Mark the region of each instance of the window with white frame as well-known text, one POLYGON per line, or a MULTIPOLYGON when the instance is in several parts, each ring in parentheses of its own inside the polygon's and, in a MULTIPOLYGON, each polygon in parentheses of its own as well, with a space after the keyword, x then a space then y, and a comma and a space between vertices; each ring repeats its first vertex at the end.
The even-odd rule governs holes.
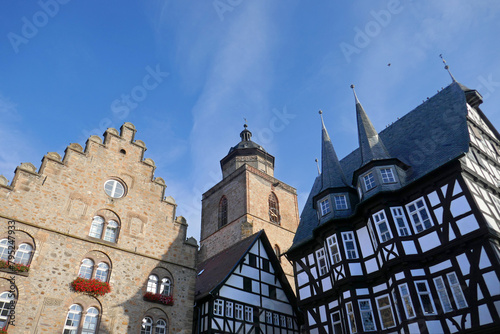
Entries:
POLYGON ((444 314, 453 310, 444 282, 444 280, 440 276, 433 279, 443 310, 444 314))
POLYGON ((243 320, 243 305, 239 304, 235 304, 235 319, 239 320, 243 320))
POLYGON ((98 264, 96 271, 95 278, 103 282, 107 282, 109 267, 106 263, 102 262, 98 264))
MULTIPOLYGON (((141 329, 140 334, 152 334, 153 325, 153 321, 150 317, 146 317, 142 319, 141 329)), ((67 334, 71 334, 73 333, 69 333, 67 334)))
POLYGON ((81 264, 78 276, 87 279, 91 279, 93 271, 94 263, 91 259, 85 258, 87 259, 83 259, 81 264))
POLYGON ((8 261, 10 253, 9 248, 9 240, 7 239, 3 239, 1 240, 0 241, 0 260, 7 261, 8 261))
POLYGON ((370 190, 376 186, 375 180, 374 176, 372 172, 369 173, 363 176, 363 179, 366 191, 370 190))
POLYGON ((321 201, 320 202, 321 215, 323 216, 331 212, 331 210, 329 200, 327 197, 326 199, 325 199, 321 201))
POLYGON ((148 279, 147 288, 147 292, 156 293, 157 293, 158 281, 158 276, 154 275, 150 275, 148 279))
POLYGON ((339 249, 336 235, 334 234, 326 239, 332 265, 334 265, 340 262, 341 258, 339 249))
POLYGON ((253 307, 247 306, 245 306, 245 321, 248 322, 253 322, 253 307))
POLYGON ((392 207, 391 210, 392 216, 398 231, 398 235, 401 236, 409 236, 410 232, 405 215, 402 207, 392 207))
POLYGON ((160 294, 167 296, 170 296, 171 294, 171 283, 170 279, 166 278, 163 278, 160 287, 160 294))
POLYGON ((393 169, 391 168, 381 168, 380 171, 381 176, 383 184, 384 183, 395 183, 396 181, 395 177, 394 176, 393 169))
POLYGON ((120 198, 124 196, 125 194, 125 186, 121 182, 112 179, 105 182, 104 187, 105 193, 109 196, 113 198, 120 198))
POLYGON ((233 316, 233 302, 227 301, 226 302, 226 316, 232 318, 233 316))
POLYGON ((272 312, 266 311, 266 321, 268 324, 272 324, 273 322, 272 312))
POLYGON ((82 334, 95 334, 96 332, 99 313, 98 309, 94 307, 89 307, 91 308, 87 309, 82 327, 82 334))
POLYGON ((415 317, 416 316, 414 310, 408 287, 406 283, 399 285, 399 289, 405 312, 407 319, 410 319, 415 317))
POLYGON ((274 325, 279 326, 279 315, 275 313, 273 316, 274 321, 274 325))
POLYGON ((381 210, 373 215, 373 220, 375 223, 376 228, 377 226, 378 233, 382 242, 385 242, 391 239, 392 239, 392 234, 390 230, 389 224, 388 224, 384 210, 381 210))
POLYGON ((335 206, 336 210, 347 210, 348 208, 347 199, 345 195, 336 195, 334 196, 335 206))
POLYGON ((450 285, 453 296, 458 309, 466 308, 467 307, 467 303, 460 284, 456 275, 456 273, 452 272, 447 274, 448 281, 450 285))
POLYGON ((77 304, 73 304, 70 308, 66 318, 65 325, 63 329, 63 334, 73 334, 77 333, 79 326, 81 318, 82 308, 81 306, 77 304))
POLYGON ((155 330, 155 334, 166 334, 167 326, 166 321, 162 319, 159 319, 156 323, 155 330))
POLYGON ((95 216, 92 221, 90 230, 89 235, 89 236, 100 239, 102 235, 104 223, 104 219, 103 218, 99 216, 95 216))
POLYGON ((352 302, 347 302, 346 305, 346 309, 348 317, 348 322, 350 330, 350 333, 353 334, 357 333, 357 329, 356 325, 355 316, 353 308, 352 302))
POLYGON ((281 326, 281 327, 286 328, 286 317, 282 315, 280 316, 281 326))
POLYGON ((287 317, 287 328, 292 329, 293 329, 293 324, 292 319, 291 317, 287 317))
POLYGON ((219 299, 218 299, 214 301, 214 305, 213 314, 219 316, 223 316, 224 314, 224 301, 219 299))
POLYGON ((415 284, 417 292, 422 308, 424 315, 435 314, 435 308, 434 304, 433 299, 430 292, 427 281, 416 281, 415 284))
POLYGON ((378 241, 375 234, 371 219, 369 219, 367 225, 368 230, 372 241, 374 250, 376 250, 378 247, 378 241))
POLYGON ((318 272, 319 276, 322 276, 326 274, 327 272, 327 266, 325 253, 324 248, 322 248, 316 251, 317 263, 318 272))
POLYGON ((113 219, 105 218, 101 216, 94 216, 91 225, 89 233, 90 237, 96 238, 111 242, 116 243, 118 236, 119 228, 118 217, 115 216, 113 219))
POLYGON ((414 228, 417 233, 421 232, 432 227, 432 223, 429 212, 423 199, 424 198, 420 198, 406 205, 410 217, 414 228))
POLYGON ((385 329, 390 328, 396 326, 396 324, 390 301, 389 295, 385 295, 377 298, 376 297, 376 301, 382 327, 382 329, 385 329))
POLYGON ((116 242, 116 240, 118 233, 118 223, 115 221, 109 221, 106 227, 105 234, 103 239, 106 241, 112 242, 116 242))
POLYGON ((342 232, 342 236, 347 259, 357 259, 358 257, 357 248, 355 243, 354 234, 353 232, 342 232))
POLYGON ((342 322, 339 311, 338 311, 331 314, 331 318, 333 330, 333 334, 343 334, 342 322))
POLYGON ((21 243, 23 244, 20 244, 15 254, 14 262, 18 264, 27 265, 28 265, 31 259, 33 248, 30 244, 25 243, 21 243))
POLYGON ((360 315, 362 324, 364 331, 376 331, 376 327, 375 325, 373 313, 370 300, 366 299, 367 300, 359 300, 358 303, 360 311, 360 315))
POLYGON ((9 320, 11 313, 11 303, 14 299, 13 293, 12 295, 9 290, 4 292, 0 293, 0 328, 2 328, 6 327, 9 322, 9 320))

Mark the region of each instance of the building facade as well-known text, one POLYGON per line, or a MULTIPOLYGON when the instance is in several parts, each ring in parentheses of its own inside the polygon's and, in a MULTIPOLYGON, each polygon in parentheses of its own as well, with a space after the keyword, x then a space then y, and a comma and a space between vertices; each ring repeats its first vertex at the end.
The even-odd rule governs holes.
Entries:
POLYGON ((293 245, 286 255, 294 264, 298 305, 304 312, 306 330, 310 333, 499 333, 500 326, 500 135, 479 107, 482 101, 479 93, 460 84, 453 79, 453 83, 378 134, 355 95, 359 147, 339 162, 326 128, 322 122, 322 172, 316 179, 304 208, 293 245))
POLYGON ((186 239, 187 224, 183 217, 176 217, 176 203, 172 197, 165 197, 165 180, 154 176, 155 165, 152 159, 144 159, 145 143, 135 139, 136 128, 130 123, 125 123, 119 132, 111 127, 106 131, 103 139, 91 135, 84 150, 79 144, 69 144, 63 157, 54 152, 46 154, 38 171, 32 163, 23 163, 16 169, 14 178, 10 184, 0 175, 0 300, 0 328, 7 325, 9 334, 34 333, 142 333, 190 333, 192 328, 197 244, 193 238, 186 239), (17 265, 6 266, 8 260, 17 265), (15 306, 10 314, 8 310, 11 305, 15 306))

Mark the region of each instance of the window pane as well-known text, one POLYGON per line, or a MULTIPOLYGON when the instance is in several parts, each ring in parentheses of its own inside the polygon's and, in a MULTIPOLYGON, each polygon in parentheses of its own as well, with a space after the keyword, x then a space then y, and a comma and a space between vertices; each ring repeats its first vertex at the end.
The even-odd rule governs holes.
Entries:
POLYGON ((150 275, 148 279, 147 288, 147 292, 156 293, 157 293, 157 289, 158 277, 155 275, 150 275))
POLYGON ((89 236, 97 238, 101 238, 102 232, 103 230, 104 220, 102 217, 96 216, 93 220, 91 226, 89 234, 89 236))
POLYGON ((79 274, 78 276, 86 279, 90 279, 92 276, 93 268, 94 264, 92 260, 88 259, 84 259, 81 264, 79 274))
POLYGON ((151 318, 147 317, 142 320, 142 321, 140 334, 152 334, 152 325, 153 323, 151 318))
POLYGON ((95 278, 103 282, 106 282, 108 277, 108 272, 109 268, 107 264, 105 263, 99 263, 97 268, 95 278))
POLYGON ((21 244, 15 254, 15 257, 14 262, 18 264, 28 265, 31 257, 32 251, 32 246, 28 244, 21 244))

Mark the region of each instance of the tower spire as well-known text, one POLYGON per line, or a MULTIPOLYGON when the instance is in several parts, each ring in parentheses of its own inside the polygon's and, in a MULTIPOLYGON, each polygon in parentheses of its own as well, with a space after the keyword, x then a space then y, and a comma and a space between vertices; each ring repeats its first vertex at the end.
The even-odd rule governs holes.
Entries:
POLYGON ((361 151, 362 165, 364 165, 373 160, 378 160, 390 158, 389 154, 382 141, 379 137, 372 123, 368 117, 358 98, 354 89, 355 85, 350 85, 353 90, 355 99, 359 141, 360 151, 361 151))
POLYGON ((333 188, 349 186, 347 182, 339 161, 330 138, 325 126, 322 114, 323 113, 320 109, 319 113, 321 118, 322 130, 322 145, 321 168, 321 173, 320 173, 322 184, 322 190, 329 188, 333 188))
POLYGON ((453 75, 452 74, 449 68, 449 67, 446 62, 441 53, 439 56, 442 60, 443 64, 445 65, 444 68, 446 69, 450 76, 453 82, 457 82, 453 75))

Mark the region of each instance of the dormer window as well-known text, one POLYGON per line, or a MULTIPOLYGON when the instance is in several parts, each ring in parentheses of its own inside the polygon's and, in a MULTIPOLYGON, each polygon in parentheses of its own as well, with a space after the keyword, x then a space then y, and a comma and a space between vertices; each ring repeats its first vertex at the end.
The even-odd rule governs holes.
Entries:
POLYGON ((345 195, 335 195, 334 198, 335 202, 335 206, 336 210, 346 210, 348 209, 347 200, 345 195))
POLYGON ((380 171, 383 183, 395 183, 396 181, 392 168, 381 168, 380 171))
POLYGON ((328 197, 320 202, 321 215, 324 216, 329 213, 331 212, 331 210, 329 201, 328 197))
POLYGON ((362 177, 364 181, 366 191, 367 191, 375 187, 376 185, 374 176, 372 172, 371 172, 362 177))

